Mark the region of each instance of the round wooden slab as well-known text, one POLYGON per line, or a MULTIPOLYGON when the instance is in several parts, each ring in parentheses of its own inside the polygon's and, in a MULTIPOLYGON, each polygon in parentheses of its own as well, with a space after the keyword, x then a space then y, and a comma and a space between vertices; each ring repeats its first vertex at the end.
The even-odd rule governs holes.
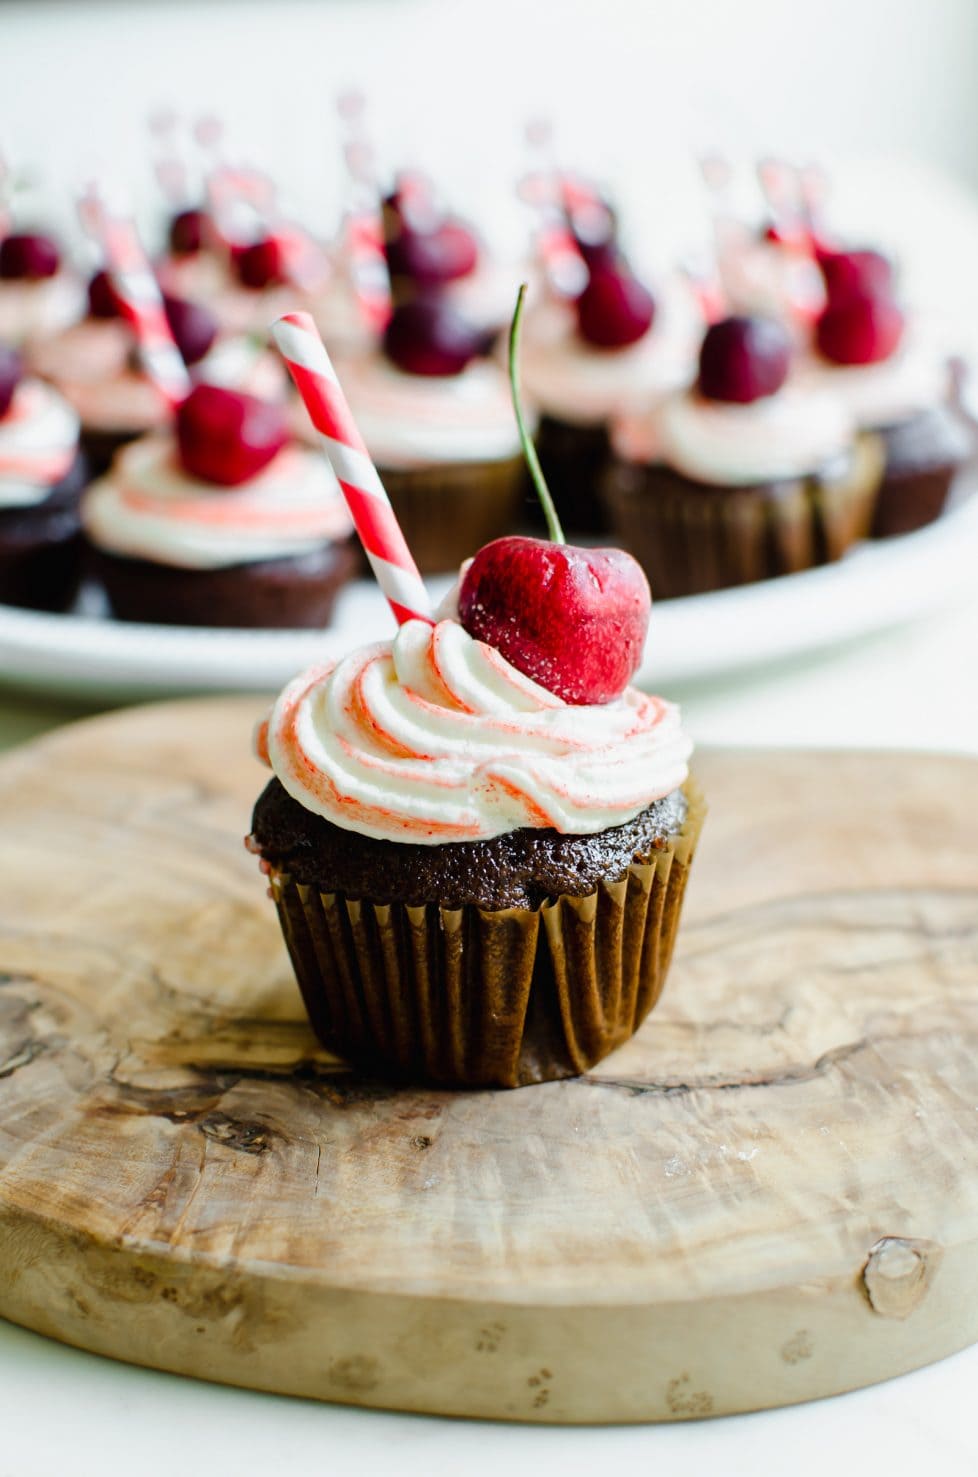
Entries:
POLYGON ((978 1338, 978 859, 978 763, 876 754, 716 753, 698 762, 711 807, 667 994, 637 1038, 584 1079, 506 1093, 399 1090, 359 1078, 318 1049, 303 1020, 272 907, 242 839, 263 774, 248 752, 256 701, 224 699, 137 709, 63 730, 0 763, 0 1313, 51 1336, 123 1359, 235 1384, 369 1405, 541 1421, 665 1420, 781 1404, 856 1387, 933 1360, 978 1338))

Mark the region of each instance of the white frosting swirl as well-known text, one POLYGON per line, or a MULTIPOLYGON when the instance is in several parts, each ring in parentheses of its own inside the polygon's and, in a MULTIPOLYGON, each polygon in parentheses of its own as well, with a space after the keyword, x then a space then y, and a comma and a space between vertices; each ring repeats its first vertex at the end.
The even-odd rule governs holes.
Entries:
POLYGON ((350 534, 352 524, 338 485, 321 455, 293 446, 286 448, 254 478, 235 487, 223 488, 191 478, 179 465, 172 438, 156 434, 130 444, 117 455, 109 474, 89 487, 82 501, 82 518, 87 535, 96 546, 111 553, 189 569, 211 569, 299 555, 350 534))
POLYGON ((428 465, 501 460, 520 454, 519 436, 506 378, 496 363, 476 359, 459 375, 441 377, 403 373, 378 353, 337 362, 337 372, 357 424, 375 463, 400 470, 428 465))
POLYGON ((62 269, 51 277, 38 280, 0 280, 0 341, 14 345, 21 345, 32 339, 57 332, 76 320, 85 311, 85 290, 81 283, 67 270, 62 269))
POLYGON ((41 503, 72 466, 78 450, 79 420, 73 410, 54 389, 38 380, 24 380, 17 386, 8 413, 0 419, 0 508, 28 507, 41 503))
POLYGON ((584 426, 599 426, 630 406, 648 406, 669 392, 688 382, 702 328, 688 300, 676 288, 657 299, 656 317, 650 330, 637 342, 620 350, 591 347, 577 332, 574 308, 550 301, 541 303, 529 325, 520 358, 520 380, 527 396, 541 411, 563 421, 584 426))
POLYGON ((842 401, 827 391, 806 391, 788 386, 774 394, 745 405, 710 401, 691 391, 672 394, 646 415, 621 417, 611 428, 614 452, 626 460, 643 463, 662 462, 693 480, 719 485, 743 485, 809 474, 852 447, 854 435, 853 420, 842 401))
POLYGON ((684 783, 691 746, 675 706, 630 687, 612 704, 570 706, 513 668, 498 651, 470 637, 456 621, 444 620, 433 626, 416 619, 401 626, 394 640, 361 648, 331 667, 315 667, 293 680, 279 696, 258 744, 286 791, 308 810, 338 825, 378 839, 431 845, 484 839, 525 827, 550 827, 567 834, 591 834, 625 822, 684 783))
POLYGON ((862 429, 880 429, 892 426, 919 413, 946 404, 950 391, 950 376, 947 358, 935 348, 919 341, 905 343, 890 358, 877 363, 861 365, 838 365, 819 359, 810 360, 797 373, 798 384, 811 388, 828 388, 845 402, 857 425, 862 429))

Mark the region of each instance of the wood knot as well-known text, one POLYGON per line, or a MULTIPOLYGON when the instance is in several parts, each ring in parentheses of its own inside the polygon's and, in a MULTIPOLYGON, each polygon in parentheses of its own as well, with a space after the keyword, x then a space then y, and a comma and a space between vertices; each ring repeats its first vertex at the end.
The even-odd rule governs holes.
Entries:
POLYGON ((237 1120, 220 1113, 210 1113, 198 1122, 199 1131, 207 1137, 233 1149, 252 1154, 265 1153, 271 1146, 272 1133, 263 1124, 237 1120))
POLYGON ((863 1286, 871 1306, 881 1316, 900 1319, 908 1317, 922 1301, 935 1275, 940 1258, 940 1248, 933 1242, 896 1237, 883 1237, 872 1247, 862 1273, 863 1286))

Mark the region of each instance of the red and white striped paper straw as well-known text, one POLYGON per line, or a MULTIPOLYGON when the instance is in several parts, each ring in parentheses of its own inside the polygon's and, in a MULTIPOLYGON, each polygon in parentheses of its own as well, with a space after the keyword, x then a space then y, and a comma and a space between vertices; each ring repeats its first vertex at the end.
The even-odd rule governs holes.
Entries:
POLYGON ((356 529, 379 584, 399 625, 414 618, 433 623, 429 596, 377 472, 359 432, 324 345, 311 316, 303 311, 286 314, 273 325, 272 333, 340 485, 356 529))
POLYGON ((170 405, 175 408, 186 398, 193 386, 168 324, 160 288, 141 242, 133 219, 111 216, 96 192, 90 189, 79 203, 79 216, 83 226, 101 248, 109 278, 121 312, 133 328, 145 372, 170 405))

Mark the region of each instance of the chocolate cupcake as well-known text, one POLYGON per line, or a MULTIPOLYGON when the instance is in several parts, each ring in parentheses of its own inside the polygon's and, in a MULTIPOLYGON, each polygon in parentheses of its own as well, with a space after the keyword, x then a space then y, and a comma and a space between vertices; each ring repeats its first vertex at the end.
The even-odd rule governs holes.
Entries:
POLYGON ((505 376, 496 363, 480 356, 481 338, 442 298, 422 298, 396 309, 386 333, 383 351, 337 361, 347 398, 421 572, 451 571, 483 543, 507 532, 515 524, 524 495, 525 473, 505 376))
POLYGON ((201 384, 177 411, 176 432, 142 438, 119 452, 108 474, 88 488, 81 511, 94 571, 104 587, 114 614, 121 619, 166 624, 251 627, 316 627, 328 622, 338 592, 355 568, 349 516, 339 488, 320 455, 289 442, 285 407, 236 391, 201 384))
POLYGON ((562 521, 569 531, 592 535, 608 532, 608 511, 596 491, 610 459, 609 429, 613 418, 631 404, 648 406, 688 379, 694 343, 692 304, 679 286, 655 300, 622 263, 597 260, 592 266, 587 286, 575 303, 548 297, 528 320, 522 372, 528 396, 541 412, 535 446, 562 521))
MULTIPOLYGON (((170 422, 170 407, 143 368, 134 330, 121 314, 107 272, 98 271, 88 285, 88 313, 84 318, 32 347, 28 355, 32 370, 56 386, 80 416, 82 444, 93 476, 106 472, 119 449, 143 435, 166 430, 170 422)), ((216 317, 203 305, 168 295, 163 299, 168 321, 179 351, 195 382, 221 385, 267 398, 285 399, 287 388, 281 365, 260 339, 220 333, 216 317)))
POLYGON ((326 1046, 371 1072, 458 1086, 518 1086, 582 1072, 633 1034, 662 991, 704 807, 687 774, 688 745, 674 707, 629 689, 608 703, 570 704, 526 676, 450 618, 433 627, 417 620, 400 627, 396 640, 357 651, 331 669, 308 672, 284 690, 262 735, 260 750, 276 774, 255 806, 250 844, 261 856, 311 1022, 326 1046))
POLYGON ((619 417, 611 432, 615 456, 603 489, 616 534, 643 564, 658 599, 683 596, 797 572, 838 558, 868 532, 882 465, 882 449, 876 437, 858 436, 844 403, 826 389, 816 390, 787 383, 790 346, 786 331, 771 319, 730 318, 710 327, 703 341, 697 385, 672 394, 645 414, 619 417))
POLYGON ((953 403, 951 367, 948 356, 907 325, 893 295, 892 267, 876 252, 856 251, 826 255, 824 262, 829 301, 816 326, 814 353, 803 373, 806 384, 830 387, 846 404, 858 428, 876 435, 883 445, 884 464, 870 531, 872 537, 882 538, 913 531, 935 520, 942 513, 958 472, 975 456, 975 433, 953 403))
POLYGON ((87 479, 84 457, 79 453, 77 415, 51 387, 34 379, 21 379, 21 358, 11 349, 0 349, 0 602, 45 611, 62 611, 72 603, 80 583, 82 543, 78 500, 87 479))

